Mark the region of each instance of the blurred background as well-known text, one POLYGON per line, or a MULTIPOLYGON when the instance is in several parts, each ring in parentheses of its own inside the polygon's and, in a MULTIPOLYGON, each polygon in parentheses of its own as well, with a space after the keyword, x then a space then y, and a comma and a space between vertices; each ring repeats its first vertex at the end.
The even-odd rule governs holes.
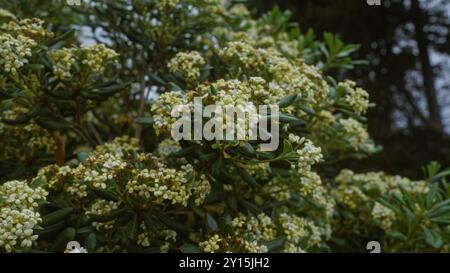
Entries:
POLYGON ((288 9, 292 11, 292 22, 297 22, 304 32, 311 28, 320 37, 326 32, 337 33, 347 43, 356 43, 362 45, 360 50, 354 57, 358 59, 365 59, 369 63, 344 74, 332 73, 339 79, 352 78, 370 92, 372 102, 376 103, 377 107, 371 109, 369 116, 369 131, 376 142, 384 147, 383 151, 361 162, 345 162, 346 167, 362 170, 385 170, 391 173, 420 178, 422 174, 420 167, 435 159, 445 167, 450 166, 450 10, 450 0, 381 0, 381 6, 371 6, 364 0, 250 0, 250 7, 255 7, 256 13, 262 13, 277 5, 283 10, 288 9))

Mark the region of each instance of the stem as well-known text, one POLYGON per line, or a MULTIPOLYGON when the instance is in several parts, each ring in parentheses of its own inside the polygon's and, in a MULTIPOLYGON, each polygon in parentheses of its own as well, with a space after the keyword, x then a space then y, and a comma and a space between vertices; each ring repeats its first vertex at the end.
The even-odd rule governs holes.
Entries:
POLYGON ((92 138, 90 138, 90 137, 83 129, 76 125, 75 124, 72 128, 74 132, 78 135, 92 147, 95 148, 96 146, 95 140, 94 142, 92 138))
POLYGON ((65 160, 65 144, 64 139, 60 136, 59 132, 52 132, 52 134, 51 135, 56 145, 55 154, 56 160, 56 164, 60 165, 60 166, 64 164, 65 160))
POLYGON ((100 136, 100 135, 93 124, 91 122, 87 122, 87 125, 93 134, 98 144, 102 144, 103 142, 100 136))
MULTIPOLYGON (((145 90, 146 87, 145 82, 145 76, 146 75, 142 74, 140 76, 140 102, 139 107, 138 118, 143 116, 145 108, 146 97, 145 90)), ((138 125, 135 132, 135 138, 139 139, 141 138, 142 128, 144 128, 140 125, 138 125)))

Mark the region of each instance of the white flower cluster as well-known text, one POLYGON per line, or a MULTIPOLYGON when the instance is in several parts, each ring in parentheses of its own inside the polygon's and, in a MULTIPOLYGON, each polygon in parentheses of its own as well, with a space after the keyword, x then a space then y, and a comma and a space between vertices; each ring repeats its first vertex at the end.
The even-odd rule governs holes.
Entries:
POLYGON ((360 150, 369 152, 375 149, 373 142, 372 142, 368 133, 361 123, 352 118, 348 118, 346 119, 339 119, 339 123, 342 128, 342 133, 345 140, 355 150, 360 150))
POLYGON ((165 158, 181 149, 181 147, 178 142, 170 138, 165 139, 159 143, 157 148, 155 152, 158 156, 165 157, 165 158))
MULTIPOLYGON (((223 35, 225 40, 231 40, 219 52, 219 56, 228 64, 232 61, 236 60, 242 71, 237 71, 245 75, 254 76, 267 76, 269 72, 271 80, 268 84, 271 101, 276 100, 288 95, 297 94, 304 98, 305 106, 311 107, 322 106, 326 106, 329 101, 328 97, 329 91, 328 85, 323 78, 322 72, 314 66, 307 65, 301 58, 298 41, 294 41, 285 33, 279 33, 274 36, 266 34, 272 26, 265 24, 259 24, 259 22, 251 20, 244 20, 249 27, 246 31, 235 32, 225 29, 218 29, 218 35, 223 35)), ((300 109, 293 109, 299 116, 306 114, 300 109)))
POLYGON ((350 170, 344 168, 340 173, 335 179, 338 183, 342 184, 355 185, 359 186, 363 191, 368 192, 375 192, 379 194, 385 194, 400 193, 402 188, 412 194, 422 194, 427 193, 429 189, 428 185, 426 181, 412 181, 407 178, 399 176, 394 176, 388 175, 383 172, 372 172, 357 174, 350 170))
POLYGON ((36 240, 38 236, 33 234, 34 230, 42 220, 40 214, 35 210, 38 205, 38 202, 45 200, 48 193, 40 187, 34 189, 29 186, 26 181, 9 181, 0 186, 0 248, 4 248, 6 252, 10 252, 19 248, 28 248, 32 246, 32 242, 36 240))
POLYGON ((0 17, 6 18, 10 18, 14 20, 16 20, 16 16, 7 10, 0 8, 0 17))
POLYGON ((391 209, 384 206, 377 202, 376 202, 371 212, 371 217, 372 215, 373 220, 377 222, 383 230, 388 231, 391 227, 396 219, 396 215, 395 214, 391 209))
POLYGON ((188 100, 186 96, 179 92, 167 92, 160 95, 156 101, 151 107, 151 111, 153 115, 154 122, 153 126, 157 134, 167 133, 171 131, 172 124, 176 122, 177 118, 171 117, 172 110, 176 107, 189 107, 188 100))
POLYGON ((45 177, 47 182, 45 186, 50 190, 56 191, 63 190, 77 198, 84 198, 88 196, 88 190, 93 188, 100 189, 106 189, 108 183, 118 176, 128 165, 116 154, 95 152, 94 155, 87 158, 85 164, 80 164, 75 167, 50 165, 45 167, 40 170, 37 176, 45 177))
POLYGON ((225 13, 226 12, 225 5, 226 1, 224 0, 203 0, 203 2, 207 5, 204 10, 206 14, 211 15, 221 15, 225 13))
POLYGON ((273 198, 281 202, 290 200, 291 199, 293 191, 288 183, 284 178, 276 176, 265 186, 265 191, 273 198))
POLYGON ((7 33, 2 33, 4 34, 0 34, 0 64, 5 71, 14 74, 25 64, 29 62, 27 58, 31 56, 31 50, 38 44, 32 39, 22 35, 15 37, 7 33))
MULTIPOLYGON (((89 216, 89 215, 93 214, 98 215, 104 215, 109 213, 119 208, 120 203, 111 201, 101 200, 103 199, 98 199, 93 202, 89 210, 88 210, 84 213, 89 216)), ((97 222, 93 221, 92 226, 96 228, 98 230, 111 230, 113 227, 115 222, 116 221, 113 220, 106 222, 97 222)))
MULTIPOLYGON (((21 67, 29 62, 28 58, 32 56, 32 50, 38 45, 37 40, 53 37, 53 33, 49 32, 43 28, 43 21, 36 18, 26 19, 18 21, 10 21, 0 26, 0 66, 4 71, 15 75, 21 67)), ((8 15, 8 13, 3 12, 3 14, 8 15)))
POLYGON ((219 244, 222 240, 219 235, 216 234, 216 235, 209 237, 209 239, 207 241, 201 242, 199 244, 200 249, 205 252, 209 253, 213 253, 217 252, 220 248, 220 246, 219 244))
POLYGON ((106 63, 111 60, 117 59, 118 55, 115 51, 106 47, 102 44, 97 44, 93 45, 81 46, 80 52, 82 63, 88 65, 91 71, 95 73, 101 73, 104 71, 106 63))
POLYGON ((283 231, 286 237, 285 252, 298 252, 300 253, 305 251, 300 247, 303 240, 307 238, 307 246, 312 247, 319 244, 322 240, 322 234, 319 228, 310 220, 293 215, 285 213, 280 214, 279 220, 283 228, 283 231))
MULTIPOLYGON (((322 111, 318 112, 311 126, 312 129, 318 134, 322 133, 322 132, 331 127, 336 123, 336 117, 330 111, 324 110, 320 110, 322 111)), ((330 136, 326 135, 323 137, 330 138, 330 136)))
MULTIPOLYGON (((168 92, 161 94, 152 106, 151 110, 153 115, 154 121, 153 125, 157 133, 170 132, 172 126, 178 119, 171 116, 172 110, 183 113, 185 112, 189 113, 194 110, 195 103, 194 98, 201 96, 204 105, 214 105, 221 106, 223 111, 221 115, 211 117, 216 120, 219 124, 224 124, 227 122, 226 117, 226 106, 233 106, 235 111, 240 111, 247 114, 243 117, 239 115, 237 119, 234 119, 234 129, 233 133, 236 135, 240 132, 248 132, 249 126, 256 123, 259 118, 256 105, 253 101, 263 100, 268 96, 268 91, 263 89, 264 79, 253 77, 247 81, 233 80, 225 80, 221 79, 212 83, 205 83, 197 86, 195 90, 185 94, 178 92, 168 92)), ((183 116, 183 118, 191 118, 183 116)))
POLYGON ((2 196, 2 201, 7 203, 10 207, 17 208, 36 208, 38 205, 38 201, 44 200, 48 193, 43 189, 39 187, 35 189, 31 188, 26 181, 10 181, 0 186, 0 196, 2 196))
POLYGON ((231 225, 233 228, 233 233, 223 237, 217 234, 208 237, 208 240, 199 243, 200 249, 205 252, 237 252, 264 253, 268 251, 266 243, 274 240, 284 235, 287 238, 281 251, 290 253, 303 252, 302 245, 306 248, 314 247, 322 242, 323 232, 310 220, 285 213, 280 214, 279 219, 280 227, 279 229, 270 216, 261 213, 255 217, 242 215, 233 219, 231 225))
POLYGON ((139 152, 140 148, 139 140, 135 138, 132 138, 126 135, 118 137, 117 137, 112 141, 96 147, 96 153, 112 153, 116 155, 117 156, 122 157, 127 153, 135 153, 139 152))
POLYGON ((43 27, 44 21, 40 19, 36 18, 29 18, 18 21, 10 21, 0 27, 0 29, 11 34, 15 36, 23 35, 28 37, 34 40, 38 40, 51 38, 55 35, 53 33, 48 31, 43 27))
POLYGON ((275 225, 270 217, 266 215, 261 213, 256 217, 240 216, 233 219, 232 224, 234 228, 236 233, 243 235, 247 235, 251 234, 255 241, 268 241, 273 240, 276 236, 276 229, 275 225))
POLYGON ((283 203, 287 203, 291 198, 300 196, 307 199, 321 207, 326 221, 331 219, 335 211, 335 202, 332 196, 330 195, 328 190, 322 182, 320 176, 314 172, 308 172, 300 176, 297 172, 291 172, 291 176, 285 177, 276 176, 270 180, 271 181, 264 186, 264 192, 269 194, 273 198, 283 203))
POLYGON ((51 52, 50 57, 53 63, 53 71, 56 77, 61 80, 71 78, 72 74, 71 73, 71 68, 73 64, 75 64, 76 60, 74 54, 74 49, 71 49, 63 48, 58 50, 51 52))
POLYGON ((343 204, 352 209, 357 209, 359 204, 367 202, 369 198, 359 187, 354 185, 340 184, 333 192, 335 199, 338 203, 343 204))
POLYGON ((373 172, 357 174, 350 170, 344 169, 340 173, 335 179, 338 184, 337 188, 333 190, 333 194, 337 203, 347 206, 354 213, 358 214, 359 219, 363 219, 368 222, 373 222, 387 232, 396 220, 395 212, 389 208, 377 202, 368 202, 384 194, 390 195, 394 193, 400 193, 402 189, 412 194, 426 194, 430 188, 425 181, 414 181, 398 176, 391 176, 381 172, 373 172))
POLYGON ((268 247, 263 243, 276 239, 276 227, 271 218, 264 214, 259 214, 258 216, 254 217, 242 215, 233 219, 231 225, 234 231, 234 233, 223 237, 217 234, 209 236, 207 240, 199 243, 199 246, 202 251, 214 253, 215 252, 238 252, 261 253, 268 252, 268 247))
POLYGON ((162 230, 157 233, 151 232, 146 230, 146 227, 144 223, 141 223, 141 227, 144 231, 144 232, 138 235, 137 244, 143 247, 149 247, 154 244, 159 244, 160 250, 161 253, 165 253, 168 252, 172 244, 176 242, 177 237, 177 233, 175 231, 167 229, 162 230))
POLYGON ((123 184, 125 188, 123 194, 129 202, 135 203, 135 207, 148 208, 156 204, 161 205, 169 203, 187 206, 190 199, 197 205, 202 204, 212 188, 206 175, 197 173, 191 165, 179 162, 173 167, 162 157, 157 157, 150 154, 139 153, 134 139, 124 138, 118 138, 112 142, 97 147, 95 151, 81 163, 75 167, 51 165, 41 169, 37 176, 44 178, 46 182, 45 187, 53 191, 63 191, 78 199, 87 197, 91 190, 110 190, 118 187, 118 184, 123 184))
MULTIPOLYGON (((322 105, 326 103, 329 90, 327 84, 323 79, 321 73, 317 69, 302 62, 294 63, 290 62, 287 58, 283 57, 274 56, 268 59, 269 65, 268 71, 273 74, 275 81, 271 84, 275 90, 288 90, 288 92, 284 91, 281 95, 299 94, 301 95, 315 105, 322 105)), ((306 106, 312 106, 311 104, 306 106)))
POLYGON ((250 164, 245 166, 245 167, 249 174, 253 176, 256 179, 261 179, 263 180, 269 178, 271 172, 270 165, 269 163, 258 163, 256 164, 250 164))
POLYGON ((0 208, 0 247, 5 249, 6 252, 10 252, 14 250, 18 247, 24 248, 28 248, 32 246, 32 242, 36 240, 39 236, 33 234, 33 230, 42 220, 39 213, 29 209, 12 209, 8 207, 0 208))
POLYGON ((53 71, 55 75, 58 79, 65 80, 72 78, 72 68, 74 64, 78 61, 88 66, 91 72, 96 73, 101 73, 104 71, 106 63, 111 60, 115 60, 118 55, 115 51, 106 47, 102 44, 97 44, 93 45, 83 46, 80 48, 64 48, 56 50, 51 52, 50 57, 52 61, 53 65, 53 71))
POLYGON ((178 4, 181 1, 179 0, 162 0, 158 1, 158 9, 161 11, 167 10, 171 10, 175 8, 178 4))
POLYGON ((304 176, 300 178, 300 183, 301 187, 300 192, 305 196, 310 196, 314 194, 319 194, 316 190, 322 187, 322 182, 320 177, 317 173, 313 172, 309 172, 304 175, 304 176))
MULTIPOLYGON (((49 132, 32 121, 24 125, 18 126, 4 124, 0 120, 0 137, 3 141, 0 142, 0 155, 3 160, 13 161, 26 162, 32 158, 38 153, 42 153, 42 151, 49 153, 53 153, 55 149, 55 143, 49 132)), ((20 115, 27 113, 29 110, 23 107, 14 107, 3 112, 2 117, 8 120, 15 120, 20 115)))
POLYGON ((342 88, 345 90, 345 94, 344 99, 346 103, 351 106, 354 111, 359 114, 364 114, 366 113, 369 106, 369 95, 366 91, 361 88, 357 88, 355 82, 351 81, 345 81, 341 83, 339 83, 337 88, 342 88))
POLYGON ((243 42, 238 41, 234 41, 227 44, 227 46, 220 50, 219 55, 224 61, 228 62, 233 60, 237 60, 242 63, 245 69, 255 69, 259 68, 264 65, 264 60, 262 56, 262 52, 254 47, 250 44, 243 42))
POLYGON ((163 204, 167 201, 173 204, 180 204, 184 206, 187 206, 189 199, 194 196, 195 205, 200 205, 209 193, 210 187, 209 183, 204 175, 197 179, 194 179, 195 175, 193 168, 190 164, 183 165, 178 169, 171 168, 162 162, 158 162, 155 169, 143 169, 131 180, 127 183, 126 188, 127 192, 132 196, 136 196, 145 200, 158 204, 163 204))
POLYGON ((298 161, 297 166, 299 174, 308 174, 311 170, 311 166, 321 161, 323 156, 322 157, 321 148, 316 146, 309 140, 303 137, 301 138, 293 134, 290 134, 289 137, 290 142, 296 146, 302 146, 302 148, 297 149, 296 152, 298 156, 298 161))
POLYGON ((180 72, 187 76, 186 77, 187 81, 192 83, 197 81, 200 75, 200 70, 206 63, 206 62, 199 52, 195 51, 191 51, 189 52, 179 52, 168 62, 167 66, 170 72, 180 72))
POLYGON ((250 13, 245 4, 239 3, 234 5, 229 9, 229 13, 235 16, 244 17, 244 16, 248 16, 250 13))
POLYGON ((87 197, 88 193, 88 184, 84 181, 86 170, 87 169, 81 164, 74 168, 67 166, 49 165, 40 169, 37 176, 45 179, 46 183, 44 186, 47 190, 54 192, 63 190, 65 191, 74 197, 80 199, 87 197))
POLYGON ((121 156, 114 153, 97 153, 93 156, 88 157, 85 163, 88 166, 95 166, 94 168, 90 168, 85 170, 85 175, 83 180, 88 183, 91 183, 94 188, 103 189, 107 189, 107 182, 112 180, 118 176, 127 166, 127 162, 125 162, 121 156))

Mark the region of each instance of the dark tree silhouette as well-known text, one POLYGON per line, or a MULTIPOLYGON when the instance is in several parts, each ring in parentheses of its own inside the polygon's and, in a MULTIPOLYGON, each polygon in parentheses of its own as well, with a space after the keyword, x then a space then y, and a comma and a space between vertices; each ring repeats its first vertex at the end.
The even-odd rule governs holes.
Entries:
POLYGON ((449 27, 450 21, 448 12, 450 1, 446 0, 420 1, 383 0, 381 6, 369 6, 364 0, 304 0, 298 1, 278 0, 256 1, 252 0, 250 6, 257 6, 257 12, 262 12, 276 5, 293 11, 292 21, 300 24, 304 31, 311 27, 319 36, 326 31, 338 33, 344 41, 361 44, 361 49, 355 57, 368 60, 370 64, 351 71, 351 75, 334 75, 340 78, 350 77, 361 79, 359 83, 368 90, 377 107, 372 109, 369 116, 369 130, 376 141, 386 147, 383 152, 366 161, 367 168, 374 169, 383 168, 389 171, 412 175, 421 175, 413 170, 435 158, 443 164, 450 164, 449 152, 450 142, 444 130, 450 130, 450 124, 445 128, 442 111, 450 106, 441 99, 444 93, 445 85, 437 87, 437 80, 446 81, 449 67, 432 62, 433 55, 440 55, 444 63, 450 61, 449 27))

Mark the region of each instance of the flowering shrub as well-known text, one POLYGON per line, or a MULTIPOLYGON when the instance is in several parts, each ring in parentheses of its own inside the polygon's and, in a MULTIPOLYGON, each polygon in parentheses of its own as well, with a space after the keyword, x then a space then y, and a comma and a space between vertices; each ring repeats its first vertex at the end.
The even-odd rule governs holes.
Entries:
POLYGON ((364 115, 371 106, 367 92, 349 80, 338 83, 326 73, 331 69, 352 69, 358 62, 349 58, 358 46, 345 44, 334 35, 326 34, 323 41, 318 41, 312 32, 301 33, 298 27, 288 24, 289 13, 276 10, 254 20, 244 5, 215 0, 111 1, 86 2, 78 11, 85 26, 102 26, 105 44, 81 45, 73 37, 73 31, 54 33, 39 19, 18 18, 6 10, 0 10, 0 16, 7 21, 0 26, 0 136, 0 251, 41 251, 64 252, 69 241, 80 241, 84 252, 314 252, 340 251, 345 252, 365 251, 365 244, 371 240, 381 241, 384 251, 449 251, 450 191, 445 179, 449 172, 440 170, 438 164, 429 164, 425 181, 416 181, 379 172, 357 174, 349 170, 338 170, 338 162, 344 159, 361 159, 379 150, 366 131, 364 115), (280 107, 280 147, 273 151, 264 151, 261 140, 172 140, 170 132, 177 120, 170 112, 177 107, 194 108, 196 97, 201 97, 206 104, 230 105, 244 109, 268 104, 280 107))

